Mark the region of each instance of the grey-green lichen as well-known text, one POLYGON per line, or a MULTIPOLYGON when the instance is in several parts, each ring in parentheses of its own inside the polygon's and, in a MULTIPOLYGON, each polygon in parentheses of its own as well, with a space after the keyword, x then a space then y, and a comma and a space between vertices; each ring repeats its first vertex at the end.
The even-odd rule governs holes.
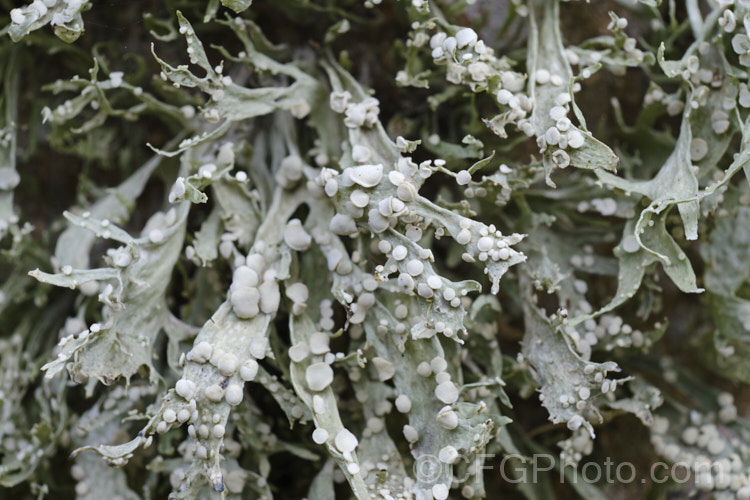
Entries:
POLYGON ((750 89, 750 3, 746 0, 631 1, 393 2, 346 0, 327 2, 212 0, 203 6, 179 0, 142 13, 138 4, 110 6, 83 0, 36 0, 8 10, 0 44, 0 277, 0 483, 13 497, 64 498, 328 498, 395 499, 499 498, 510 491, 497 472, 508 456, 516 474, 530 472, 532 454, 557 457, 541 477, 526 475, 516 489, 528 498, 550 498, 555 480, 608 453, 614 436, 671 464, 687 464, 695 473, 689 484, 569 482, 566 492, 595 498, 712 492, 715 498, 750 498, 750 450, 743 389, 750 380, 750 89))

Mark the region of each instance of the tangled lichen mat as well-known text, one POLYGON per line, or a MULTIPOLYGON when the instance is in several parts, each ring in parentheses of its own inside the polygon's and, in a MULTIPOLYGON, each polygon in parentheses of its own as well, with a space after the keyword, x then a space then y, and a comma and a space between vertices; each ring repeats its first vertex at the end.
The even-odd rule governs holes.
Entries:
POLYGON ((750 63, 750 0, 33 0, 0 2, 0 498, 50 500, 261 499, 265 500, 660 499, 750 500, 750 63))

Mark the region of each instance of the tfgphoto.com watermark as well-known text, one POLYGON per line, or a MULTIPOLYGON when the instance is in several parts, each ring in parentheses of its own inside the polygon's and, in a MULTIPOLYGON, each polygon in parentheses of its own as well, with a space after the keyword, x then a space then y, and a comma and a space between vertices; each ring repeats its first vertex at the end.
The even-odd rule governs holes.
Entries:
POLYGON ((562 483, 572 483, 581 482, 593 484, 666 483, 686 484, 692 481, 697 487, 709 483, 713 486, 726 483, 726 487, 731 487, 732 471, 724 461, 666 462, 656 462, 644 468, 627 461, 616 461, 609 457, 601 461, 582 462, 578 465, 561 461, 559 456, 550 454, 536 454, 529 456, 514 454, 499 455, 491 454, 477 454, 469 456, 458 455, 447 464, 444 456, 422 455, 415 461, 413 470, 417 479, 426 484, 436 483, 447 474, 452 474, 458 484, 470 484, 478 481, 482 475, 497 474, 505 481, 512 484, 525 483, 536 483, 545 475, 551 474, 562 483), (463 463, 467 467, 452 467, 463 463))

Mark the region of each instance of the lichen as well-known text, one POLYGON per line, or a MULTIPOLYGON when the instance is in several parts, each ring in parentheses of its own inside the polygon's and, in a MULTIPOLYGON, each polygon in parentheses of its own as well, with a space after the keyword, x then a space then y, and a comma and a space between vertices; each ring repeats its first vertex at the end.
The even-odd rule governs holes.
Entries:
POLYGON ((750 498, 750 455, 744 384, 750 383, 750 188, 750 4, 745 0, 598 2, 535 0, 504 2, 391 2, 347 0, 328 2, 175 1, 154 5, 63 0, 37 0, 9 11, 0 48, 0 373, 0 483, 13 498, 309 498, 408 499, 497 498, 513 489, 531 499, 574 493, 588 498, 665 496, 709 492, 716 498, 750 498), (694 468, 691 483, 571 481, 586 466, 607 464, 623 442, 649 461, 694 468), (510 464, 514 476, 499 485, 496 472, 510 464), (536 456, 549 457, 549 468, 536 470, 536 456))

